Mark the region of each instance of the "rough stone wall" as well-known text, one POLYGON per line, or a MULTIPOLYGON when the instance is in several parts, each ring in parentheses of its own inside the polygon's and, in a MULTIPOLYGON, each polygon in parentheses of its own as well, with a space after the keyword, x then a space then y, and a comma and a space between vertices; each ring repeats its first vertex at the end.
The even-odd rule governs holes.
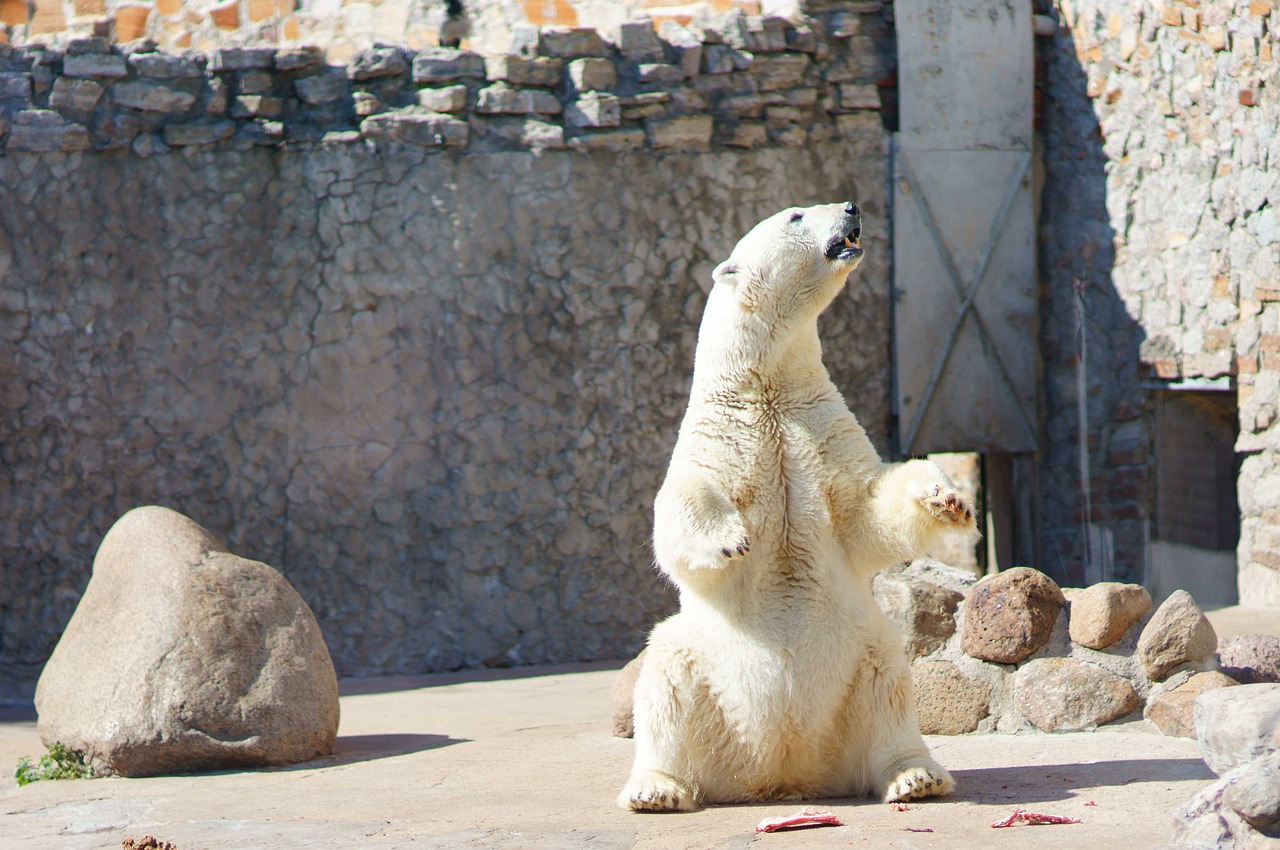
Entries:
MULTIPOLYGON (((710 98, 700 121, 713 131, 686 150, 649 148, 668 113, 620 119, 634 150, 528 148, 495 130, 535 122, 531 117, 477 115, 477 97, 490 82, 471 75, 445 81, 466 94, 458 119, 405 107, 360 119, 352 88, 416 95, 412 74, 352 81, 351 69, 290 71, 306 53, 229 51, 208 59, 116 53, 93 41, 65 53, 7 53, 4 154, 0 160, 0 494, 0 692, 28 690, 83 590, 100 536, 128 508, 154 502, 179 510, 226 538, 235 552, 279 567, 313 607, 341 674, 409 673, 449 668, 627 656, 675 600, 651 568, 650 515, 686 398, 697 325, 712 269, 756 220, 786 206, 854 198, 865 211, 868 258, 822 322, 832 375, 883 451, 889 426, 886 136, 876 112, 826 112, 824 71, 850 57, 799 53, 817 85, 764 90, 748 72, 693 75, 756 89, 747 111, 800 90, 817 103, 745 122, 710 98), (369 124, 452 120, 467 130, 465 148, 410 133, 401 144, 369 124), (280 119, 207 113, 219 89, 231 96, 280 97, 280 119), (132 83, 189 94, 187 109, 149 110, 123 106, 120 90, 132 83), (337 78, 345 95, 319 110, 296 95, 298 79, 337 78), (129 69, 119 78, 67 76, 78 61, 129 69), (760 128, 756 150, 716 142, 743 124, 760 128), (84 91, 83 80, 101 88, 90 111, 52 97, 84 91), (142 69, 182 69, 183 77, 144 77, 142 69)), ((431 54, 435 69, 475 66, 466 53, 431 54)), ((577 95, 562 82, 531 90, 568 104, 577 95)), ((662 87, 673 103, 684 86, 662 87)), ((554 116, 535 123, 566 129, 554 116)))
POLYGON ((1241 451, 1259 452, 1246 460, 1238 487, 1245 528, 1240 549, 1242 602, 1280 601, 1280 586, 1273 574, 1259 575, 1254 541, 1270 533, 1280 502, 1280 486, 1266 486, 1276 473, 1266 432, 1274 418, 1277 382, 1266 360, 1266 335, 1280 328, 1268 302, 1280 276, 1280 229, 1277 225, 1280 99, 1276 97, 1280 15, 1269 0, 1201 4, 1172 1, 1134 4, 1117 0, 1058 1, 1056 11, 1062 29, 1040 45, 1045 66, 1045 183, 1041 237, 1046 418, 1043 485, 1045 566, 1072 581, 1071 565, 1084 560, 1084 503, 1078 459, 1077 325, 1082 304, 1087 357, 1085 384, 1095 562, 1108 541, 1114 550, 1110 574, 1087 577, 1141 581, 1148 523, 1152 515, 1153 405, 1142 383, 1237 376, 1241 403, 1241 451))

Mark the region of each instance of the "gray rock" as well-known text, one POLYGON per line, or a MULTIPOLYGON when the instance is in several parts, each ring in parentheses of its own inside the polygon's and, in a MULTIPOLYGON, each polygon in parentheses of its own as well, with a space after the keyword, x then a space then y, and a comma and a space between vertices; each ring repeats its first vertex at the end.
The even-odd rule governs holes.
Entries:
POLYGON ((477 95, 476 113, 481 114, 516 115, 541 114, 558 114, 563 110, 560 101, 547 91, 512 88, 502 84, 482 88, 477 95))
POLYGON ((779 55, 757 56, 751 64, 751 69, 757 80, 761 91, 768 91, 794 87, 802 84, 806 73, 812 66, 811 60, 804 54, 781 54, 779 55))
POLYGON ((1255 760, 1239 768, 1230 775, 1234 780, 1226 789, 1225 802, 1251 826, 1258 830, 1268 829, 1280 822, 1280 751, 1276 751, 1255 760))
POLYGON ((570 104, 565 110, 565 121, 570 126, 580 128, 602 128, 619 126, 621 119, 619 99, 611 94, 600 92, 588 92, 570 104))
POLYGON ((647 62, 660 61, 664 56, 663 48, 654 30, 652 21, 648 20, 626 21, 618 26, 616 42, 619 52, 625 60, 639 62, 647 62))
POLYGON ((537 150, 564 148, 564 128, 560 125, 533 118, 499 116, 485 123, 486 136, 502 140, 512 146, 537 150))
POLYGON ((659 37, 664 44, 672 63, 679 67, 687 79, 698 74, 701 66, 703 46, 701 42, 691 31, 674 21, 663 21, 659 28, 659 37))
POLYGON ((639 65, 636 70, 636 79, 638 83, 647 84, 673 83, 682 81, 685 76, 683 71, 677 66, 664 63, 648 63, 639 65))
POLYGON ((545 55, 565 59, 573 59, 587 57, 607 57, 607 48, 599 34, 595 29, 560 27, 543 27, 539 36, 538 50, 545 55))
POLYGON ((322 63, 324 58, 323 52, 319 47, 306 46, 299 48, 281 51, 276 54, 274 62, 275 68, 280 71, 293 72, 309 69, 322 63))
POLYGON ((1237 848, 1243 850, 1268 846, 1248 822, 1231 807, 1227 798, 1239 774, 1248 768, 1240 768, 1199 791, 1174 813, 1173 847, 1194 850, 1202 848, 1237 848))
POLYGON ((66 56, 76 56, 90 54, 106 54, 111 52, 111 44, 107 38, 99 36, 87 36, 68 39, 66 46, 66 56))
POLYGON ((711 116, 685 116, 660 120, 651 119, 646 122, 649 144, 656 149, 701 149, 709 145, 713 128, 711 116))
POLYGON ((619 671, 612 684, 610 694, 610 707, 613 736, 631 739, 634 735, 634 691, 643 663, 645 653, 643 649, 636 657, 629 662, 619 671))
POLYGON ((114 54, 87 53, 65 57, 62 73, 67 77, 82 78, 120 78, 127 77, 129 72, 126 60, 123 56, 114 54))
POLYGON ((55 80, 50 96, 49 104, 52 109, 79 112, 89 112, 96 106, 104 91, 104 87, 96 81, 87 79, 76 79, 63 76, 55 80))
POLYGON ((241 95, 234 98, 231 104, 230 111, 231 116, 235 118, 249 118, 254 117, 273 118, 279 116, 283 110, 283 101, 279 98, 260 95, 241 95))
POLYGON ((544 87, 552 87, 559 84, 564 75, 564 63, 562 59, 546 57, 528 58, 520 56, 499 56, 486 58, 486 78, 491 81, 506 82, 516 86, 525 85, 544 87))
POLYGON ((209 65, 210 70, 217 72, 240 71, 272 68, 275 63, 275 49, 268 47, 239 47, 218 49, 212 52, 209 65))
POLYGON ((583 134, 569 139, 567 145, 573 148, 586 151, 599 150, 618 152, 638 149, 643 147, 646 139, 644 131, 628 129, 583 134))
POLYGON ((140 76, 159 78, 195 78, 203 76, 204 72, 201 66, 190 58, 159 53, 130 54, 127 60, 130 67, 140 76))
POLYGON ((467 123, 446 115, 430 113, 407 113, 397 112, 380 114, 366 118, 360 125, 361 134, 367 138, 414 145, 421 147, 466 147, 470 133, 467 123))
POLYGON ((67 122, 57 113, 47 110, 23 110, 14 115, 8 136, 6 146, 8 150, 30 152, 71 152, 88 150, 92 145, 87 129, 82 124, 67 122))
POLYGON ((1140 699, 1128 681, 1106 670, 1068 658, 1043 658, 1031 662, 1019 669, 1014 678, 1015 704, 1019 712, 1038 728, 1047 732, 1064 732, 1090 729, 1124 716, 1139 707, 1140 699))
POLYGON ((616 85, 617 79, 616 67, 611 60, 599 58, 583 58, 574 60, 568 64, 568 76, 573 89, 578 92, 610 90, 616 85))
POLYGON ((424 84, 468 78, 481 79, 485 78, 485 59, 478 54, 451 48, 426 48, 417 53, 414 59, 412 73, 414 82, 424 84))
POLYGON ((1069 625, 1070 637, 1074 642, 1093 649, 1102 649, 1113 644, 1121 638, 1129 628, 1151 609, 1152 602, 1149 592, 1140 585, 1104 582, 1077 591, 1071 598, 1069 625))
POLYGON ((922 734, 956 735, 974 732, 982 720, 990 714, 991 687, 987 682, 965 676, 952 662, 928 661, 912 665, 913 692, 917 716, 922 734))
POLYGON ((1220 642, 1218 650, 1220 668, 1225 673, 1243 684, 1268 683, 1280 683, 1280 637, 1260 634, 1248 634, 1226 638, 1220 642))
POLYGON ((702 52, 702 73, 714 75, 732 73, 735 69, 734 55, 735 51, 731 48, 721 44, 707 45, 702 52))
POLYGON ((1186 682, 1176 688, 1164 692, 1148 702, 1144 710, 1144 717, 1155 725, 1164 735, 1191 738, 1196 737, 1194 715, 1195 700, 1201 694, 1217 688, 1234 686, 1239 683, 1232 678, 1217 672, 1202 672, 1194 675, 1186 682))
POLYGON ((229 767, 292 764, 331 752, 338 724, 337 678, 311 609, 272 567, 229 554, 220 540, 183 515, 153 505, 128 512, 109 530, 98 551, 89 585, 40 678, 35 696, 41 734, 46 745, 59 741, 88 755, 96 766, 126 776, 144 776, 229 767))
POLYGON ((1139 638, 1136 653, 1148 677, 1154 680, 1162 679, 1168 672, 1185 663, 1204 663, 1217 649, 1217 636, 1208 620, 1190 595, 1185 590, 1177 590, 1167 598, 1144 628, 1139 638))
POLYGON ((324 74, 300 78, 294 81, 295 90, 299 98, 305 103, 315 105, 335 102, 345 97, 348 90, 348 83, 346 77, 339 71, 335 70, 324 74))
POLYGON ((1266 683, 1239 686, 1208 691, 1195 700, 1194 714, 1196 734, 1202 756, 1210 768, 1221 776, 1239 765, 1280 749, 1280 684, 1266 683))
POLYGON ((1049 639, 1065 598, 1056 583, 1044 574, 1026 567, 1016 567, 981 580, 970 589, 966 602, 962 640, 963 650, 970 656, 984 660, 1008 664, 1021 662, 1038 649, 1049 639))
POLYGON ((418 104, 425 109, 436 112, 447 113, 462 111, 466 107, 467 99, 467 87, 460 84, 433 89, 420 89, 417 93, 418 104))
POLYGON ((163 130, 164 143, 171 146, 193 146, 214 144, 230 138, 235 130, 235 122, 227 121, 174 124, 166 125, 163 130))
POLYGON ((958 604, 964 598, 962 593, 921 579, 897 573, 880 573, 873 579, 873 589, 876 600, 882 611, 899 625, 903 636, 903 644, 909 658, 928 655, 945 645, 956 629, 955 614, 958 604))
POLYGON ((32 94, 32 78, 30 74, 14 72, 0 72, 0 101, 13 100, 29 102, 32 94))
POLYGON ((196 100, 194 95, 184 91, 174 89, 155 83, 139 81, 114 84, 111 90, 111 97, 118 105, 143 111, 177 113, 187 110, 196 100))
POLYGON ((917 559, 908 565, 902 574, 953 590, 964 595, 978 582, 978 577, 971 572, 953 567, 930 558, 926 557, 917 559))
POLYGON ((400 47, 385 45, 375 45, 356 53, 347 68, 347 75, 351 80, 360 81, 396 76, 406 73, 410 68, 408 58, 400 47))

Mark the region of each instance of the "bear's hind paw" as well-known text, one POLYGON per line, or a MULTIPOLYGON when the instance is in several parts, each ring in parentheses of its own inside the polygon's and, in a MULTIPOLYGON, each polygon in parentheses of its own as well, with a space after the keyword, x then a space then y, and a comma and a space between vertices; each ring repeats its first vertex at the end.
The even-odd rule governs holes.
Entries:
POLYGON ((701 808, 694 793, 686 786, 669 775, 662 773, 649 772, 633 777, 627 784, 617 799, 617 803, 620 807, 639 812, 672 812, 676 811, 693 812, 701 808))
POLYGON ((948 772, 931 761, 927 763, 908 766, 898 771, 888 784, 884 796, 884 802, 905 801, 910 799, 934 796, 940 796, 950 793, 954 788, 954 781, 948 772))

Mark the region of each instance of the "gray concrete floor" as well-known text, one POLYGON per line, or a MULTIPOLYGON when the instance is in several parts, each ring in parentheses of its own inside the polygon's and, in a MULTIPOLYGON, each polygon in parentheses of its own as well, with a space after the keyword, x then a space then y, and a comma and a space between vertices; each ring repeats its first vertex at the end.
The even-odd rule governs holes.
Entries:
MULTIPOLYGON (((613 807, 629 767, 633 744, 608 734, 608 690, 618 663, 344 682, 340 735, 333 756, 292 768, 153 778, 38 782, 18 789, 11 774, 18 757, 43 751, 31 719, 0 721, 0 848, 117 849, 125 838, 152 835, 185 850, 216 848, 485 848, 492 850, 785 847, 1022 848, 1036 843, 1053 848, 1151 847, 1169 839, 1174 809, 1213 778, 1192 740, 1163 737, 1144 721, 1068 735, 931 737, 933 753, 958 779, 958 793, 944 800, 912 803, 904 813, 872 800, 822 800, 847 826, 758 835, 753 828, 764 817, 792 813, 797 804, 735 806, 682 815, 636 815, 613 807), (1079 825, 989 827, 1016 807, 1082 819, 1079 825)), ((1244 631, 1260 631, 1257 616, 1214 612, 1215 624, 1238 620, 1244 631)), ((1280 629, 1280 610, 1262 611, 1262 623, 1280 629)))

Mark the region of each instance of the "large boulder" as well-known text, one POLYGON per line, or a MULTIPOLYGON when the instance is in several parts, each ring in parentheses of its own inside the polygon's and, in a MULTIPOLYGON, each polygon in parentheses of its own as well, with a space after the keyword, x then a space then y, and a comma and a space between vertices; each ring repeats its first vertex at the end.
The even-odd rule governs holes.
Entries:
POLYGON ((881 573, 876 576, 873 583, 874 594, 878 605, 901 628, 904 647, 910 659, 930 654, 945 645, 956 629, 955 614, 958 604, 963 598, 963 593, 928 581, 899 573, 881 573))
POLYGON ((35 698, 41 736, 47 746, 57 741, 87 754, 97 770, 130 777, 222 768, 290 764, 331 753, 339 718, 337 679, 325 642, 309 606, 274 568, 233 555, 213 534, 176 511, 152 506, 129 511, 110 529, 99 548, 88 587, 39 680, 35 698))
POLYGON ((1175 668, 1186 663, 1202 664, 1217 651, 1217 636, 1212 626, 1189 593, 1178 589, 1162 603, 1143 630, 1137 643, 1137 656, 1149 678, 1159 680, 1175 668))
POLYGON ((1220 666, 1225 673, 1243 684, 1270 683, 1280 683, 1280 636, 1261 634, 1244 634, 1221 640, 1218 650, 1220 666))
POLYGON ((1077 591, 1071 597, 1069 624, 1070 637, 1075 643, 1094 649, 1103 649, 1120 640, 1129 628, 1151 609, 1152 601, 1149 592, 1140 585, 1114 582, 1102 582, 1077 591))
POLYGON ((1062 591, 1054 581, 1039 571, 1024 567, 1017 567, 986 578, 976 584, 969 592, 965 606, 962 648, 970 657, 1006 664, 1020 663, 1047 642, 1065 601, 1062 591))
POLYGON ((1194 715, 1195 700, 1203 693, 1217 688, 1234 686, 1238 684, 1235 680, 1219 672, 1207 671, 1194 674, 1189 680, 1177 687, 1166 691, 1148 702, 1144 710, 1144 716, 1155 725, 1164 735, 1191 738, 1196 738, 1194 715))
POLYGON ((1090 729, 1124 716, 1139 707, 1140 699, 1130 683, 1109 671, 1068 658, 1041 658, 1020 668, 1014 678, 1015 704, 1020 713, 1038 728, 1047 732, 1064 732, 1090 729))
POLYGON ((1280 752, 1273 752, 1237 767, 1195 795, 1175 813, 1173 837, 1177 848, 1235 848, 1239 850, 1258 850, 1280 846, 1280 752))
POLYGON ((1209 767, 1220 776, 1238 766, 1280 749, 1280 684, 1264 683, 1212 690, 1197 697, 1194 710, 1196 733, 1202 756, 1209 767))
POLYGON ((985 681, 968 677, 952 663, 940 661, 926 661, 915 664, 912 669, 913 691, 918 721, 922 734, 958 735, 975 731, 980 722, 990 714, 991 686, 985 681))

